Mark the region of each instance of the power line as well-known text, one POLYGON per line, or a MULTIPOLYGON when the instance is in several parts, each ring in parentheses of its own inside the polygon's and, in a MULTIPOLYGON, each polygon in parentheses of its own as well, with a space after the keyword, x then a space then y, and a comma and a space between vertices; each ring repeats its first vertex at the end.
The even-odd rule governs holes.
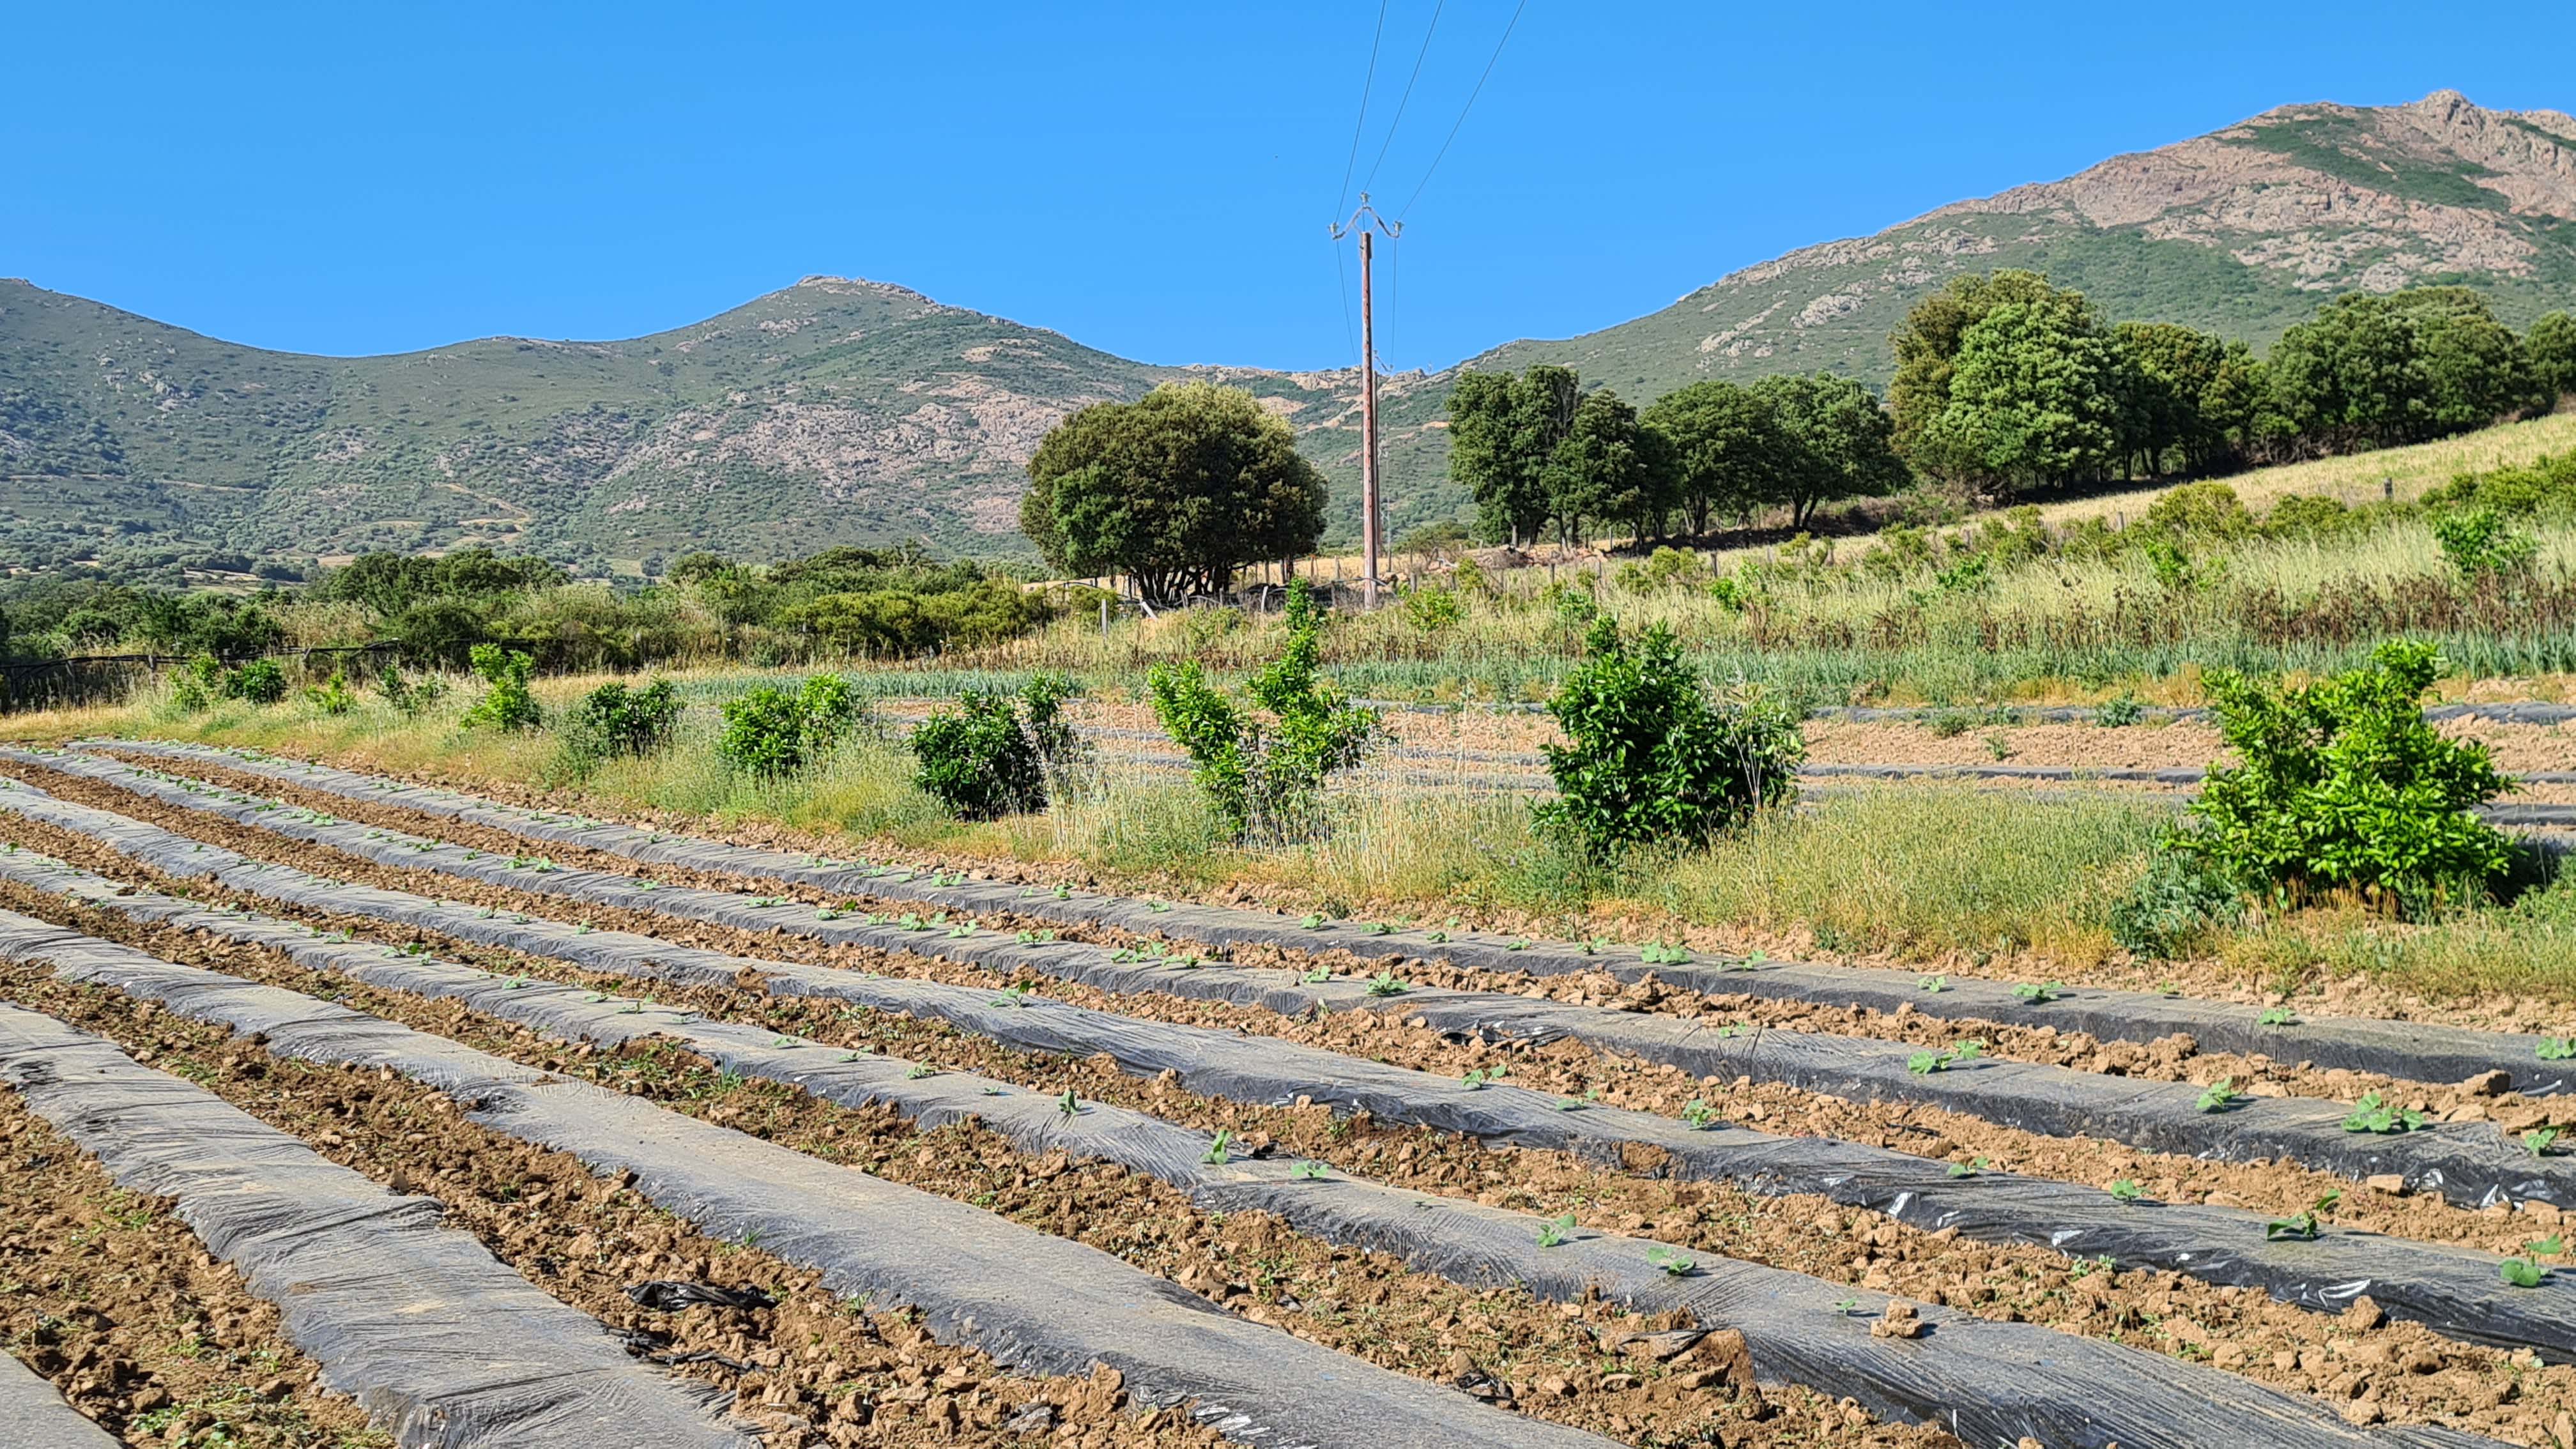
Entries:
POLYGON ((1446 0, 1437 0, 1414 66, 1380 150, 1372 164, 1372 170, 1362 185, 1363 192, 1370 188, 1400 127, 1402 118, 1424 63, 1446 0))
POLYGON ((1513 14, 1460 114, 1414 192, 1399 209, 1399 219, 1409 214, 1410 208, 1420 196, 1441 163, 1485 85, 1527 4, 1527 0, 1519 0, 1513 14))
POLYGON ((1378 57, 1389 0, 1381 0, 1381 8, 1372 42, 1372 47, 1353 136, 1346 163, 1345 174, 1341 181, 1332 212, 1338 217, 1348 193, 1350 176, 1355 168, 1356 152, 1364 129, 1367 106, 1373 89, 1374 67, 1378 57))

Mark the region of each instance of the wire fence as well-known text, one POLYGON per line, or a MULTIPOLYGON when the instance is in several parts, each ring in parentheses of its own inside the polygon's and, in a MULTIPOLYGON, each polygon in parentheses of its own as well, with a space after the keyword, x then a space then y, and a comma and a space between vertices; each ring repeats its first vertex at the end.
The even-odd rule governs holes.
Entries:
MULTIPOLYGON (((141 685, 165 670, 186 664, 195 655, 144 653, 136 654, 74 656, 0 664, 0 714, 122 701, 141 685)), ((299 661, 309 674, 318 658, 343 667, 354 660, 370 667, 393 656, 400 646, 391 640, 360 645, 286 649, 223 657, 220 661, 228 667, 263 658, 299 661)))

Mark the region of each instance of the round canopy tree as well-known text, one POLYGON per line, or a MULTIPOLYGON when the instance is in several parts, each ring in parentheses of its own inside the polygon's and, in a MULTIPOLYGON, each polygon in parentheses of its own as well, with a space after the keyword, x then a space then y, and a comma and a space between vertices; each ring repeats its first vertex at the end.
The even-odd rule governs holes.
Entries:
POLYGON ((1043 440, 1027 468, 1032 484, 1021 505, 1021 527, 1053 568, 1071 576, 1128 573, 1148 605, 1169 606, 1196 594, 1221 594, 1243 564, 1310 554, 1322 536, 1327 489, 1324 477, 1296 451, 1293 432, 1244 391, 1200 381, 1161 386, 1137 402, 1096 404, 1069 417, 1043 440))

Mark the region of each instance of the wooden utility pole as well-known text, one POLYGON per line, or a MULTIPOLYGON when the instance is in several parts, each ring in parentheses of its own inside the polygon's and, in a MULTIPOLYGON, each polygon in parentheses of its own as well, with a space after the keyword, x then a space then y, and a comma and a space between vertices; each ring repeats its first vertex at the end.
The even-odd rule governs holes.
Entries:
POLYGON ((1371 269, 1374 233, 1382 229, 1389 237, 1401 236, 1400 224, 1386 221, 1374 211, 1364 191, 1351 218, 1333 229, 1335 239, 1357 232, 1361 275, 1361 352, 1363 432, 1362 482, 1363 522, 1364 606, 1372 610, 1378 606, 1379 560, 1381 541, 1381 494, 1378 469, 1378 439, 1371 269))

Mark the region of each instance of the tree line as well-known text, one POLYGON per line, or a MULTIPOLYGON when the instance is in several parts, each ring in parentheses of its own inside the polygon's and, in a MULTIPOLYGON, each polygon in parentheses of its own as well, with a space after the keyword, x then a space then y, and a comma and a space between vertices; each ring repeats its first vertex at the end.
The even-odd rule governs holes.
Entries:
POLYGON ((1898 366, 1886 403, 1861 382, 1829 373, 1693 382, 1640 411, 1605 388, 1585 391, 1573 368, 1463 374, 1450 397, 1451 477, 1472 495, 1480 539, 1516 545, 1552 536, 1568 543, 1610 527, 1650 540, 1778 510, 1798 529, 1827 501, 1892 493, 1924 480, 1988 502, 2066 484, 2218 474, 2257 464, 2429 440, 2544 411, 2576 387, 2576 318, 2554 311, 2517 337, 2471 288, 2440 286, 2335 297, 2258 358, 2247 344, 2171 323, 2105 323, 2084 295, 2023 270, 1962 277, 1916 304, 1891 338, 1898 366))

